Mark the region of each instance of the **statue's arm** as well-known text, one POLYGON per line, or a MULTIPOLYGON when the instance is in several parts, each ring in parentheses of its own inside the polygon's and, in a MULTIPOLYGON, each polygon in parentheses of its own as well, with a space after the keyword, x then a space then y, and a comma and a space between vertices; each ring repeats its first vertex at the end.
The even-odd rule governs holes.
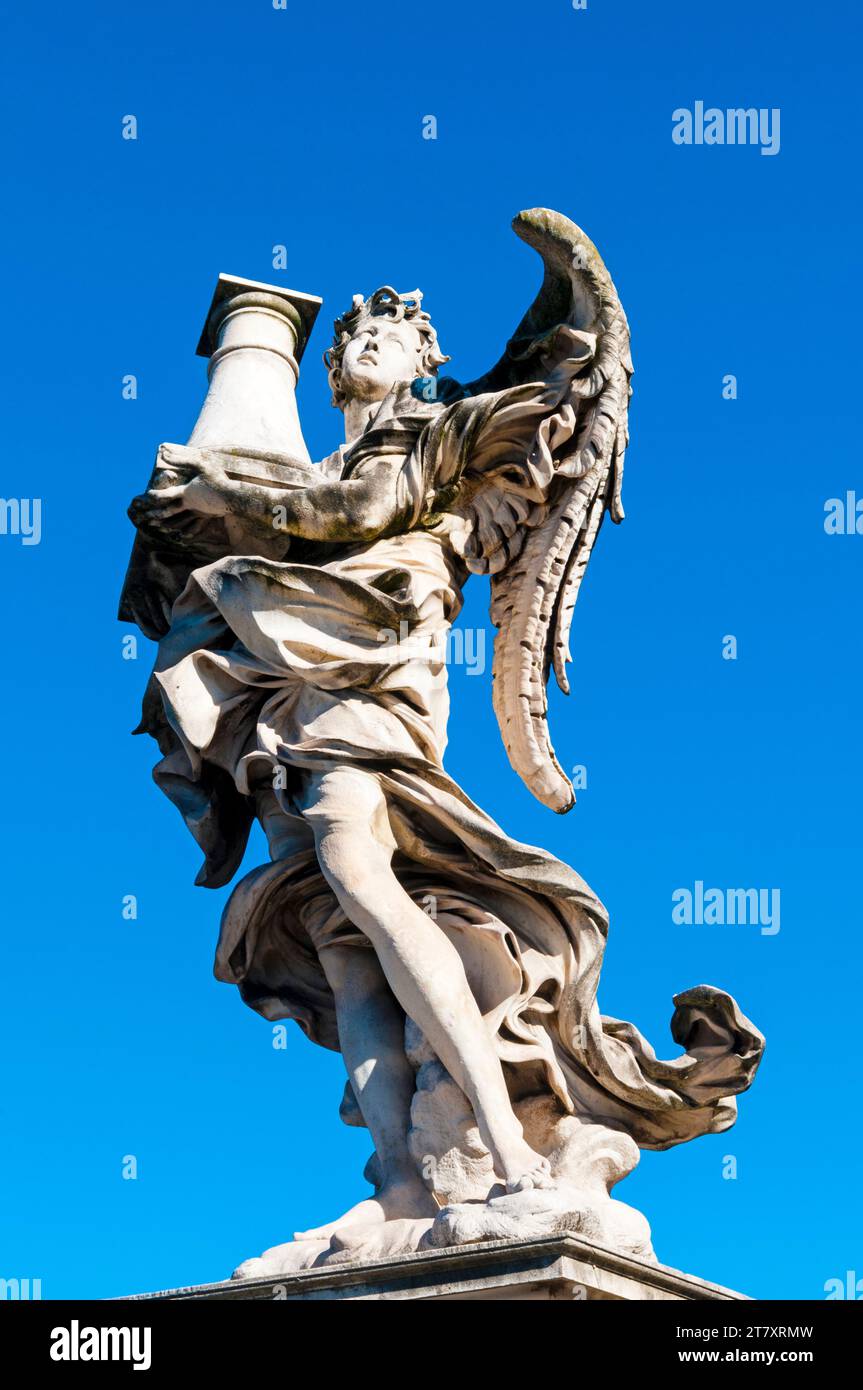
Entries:
POLYGON ((403 462, 399 456, 376 459, 351 478, 317 483, 307 487, 285 489, 258 485, 228 477, 217 462, 207 461, 192 481, 169 488, 152 489, 134 500, 128 512, 136 526, 170 535, 172 528, 187 525, 190 515, 232 517, 242 520, 245 527, 270 537, 276 532, 313 541, 362 542, 396 529, 405 510, 399 503, 398 478, 403 462))
POLYGON ((312 541, 360 542, 372 539, 396 527, 403 509, 398 505, 397 480, 402 464, 401 458, 375 460, 375 468, 351 478, 320 483, 306 488, 282 491, 254 486, 243 488, 236 500, 237 511, 232 512, 271 534, 273 530, 312 541))

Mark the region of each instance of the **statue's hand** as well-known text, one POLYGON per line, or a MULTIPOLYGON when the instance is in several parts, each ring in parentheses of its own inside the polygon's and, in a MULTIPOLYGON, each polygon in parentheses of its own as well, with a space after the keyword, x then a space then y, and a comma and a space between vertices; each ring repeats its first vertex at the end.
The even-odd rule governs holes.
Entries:
POLYGON ((185 482, 153 488, 133 499, 128 510, 129 517, 139 529, 161 532, 169 536, 198 531, 203 518, 223 517, 240 509, 238 505, 242 487, 228 476, 222 467, 214 461, 208 460, 200 466, 193 478, 185 482))
POLYGON ((223 466, 213 458, 202 460, 194 476, 182 489, 182 500, 185 508, 200 515, 223 517, 230 514, 243 512, 243 484, 229 477, 223 466))

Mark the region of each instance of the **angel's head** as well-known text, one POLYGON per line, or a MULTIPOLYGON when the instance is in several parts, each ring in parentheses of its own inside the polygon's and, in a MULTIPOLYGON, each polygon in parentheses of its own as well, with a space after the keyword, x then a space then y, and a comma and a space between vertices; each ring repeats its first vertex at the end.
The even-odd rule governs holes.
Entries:
POLYGON ((342 411, 349 400, 371 403, 383 400, 396 383, 435 376, 440 365, 450 359, 440 351, 436 333, 429 316, 421 307, 422 294, 419 290, 402 295, 386 285, 379 289, 366 301, 361 295, 354 295, 352 308, 335 321, 333 346, 324 355, 333 394, 331 403, 342 411))

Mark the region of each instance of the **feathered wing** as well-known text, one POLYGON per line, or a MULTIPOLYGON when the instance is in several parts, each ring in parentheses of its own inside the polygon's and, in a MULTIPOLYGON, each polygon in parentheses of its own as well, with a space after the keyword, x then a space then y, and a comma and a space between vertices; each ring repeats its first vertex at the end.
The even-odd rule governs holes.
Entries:
POLYGON ((561 814, 575 803, 572 785, 556 758, 547 727, 547 682, 552 668, 560 688, 568 695, 569 632, 577 595, 595 540, 607 511, 615 522, 622 520, 621 491, 632 368, 627 321, 611 279, 594 245, 572 221, 544 208, 520 213, 512 225, 517 234, 540 253, 546 266, 543 285, 496 367, 468 388, 471 394, 497 391, 551 376, 581 350, 587 360, 569 379, 559 404, 539 424, 523 469, 497 466, 473 477, 473 490, 467 508, 471 537, 465 557, 470 570, 491 573, 491 618, 497 630, 494 646, 493 685, 494 708, 512 766, 539 800, 561 814))

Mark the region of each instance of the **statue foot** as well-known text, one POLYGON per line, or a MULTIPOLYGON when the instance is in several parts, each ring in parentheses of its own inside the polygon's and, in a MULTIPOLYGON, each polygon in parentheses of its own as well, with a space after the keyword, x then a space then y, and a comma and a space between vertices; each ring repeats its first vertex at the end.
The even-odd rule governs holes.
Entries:
POLYGON ((434 1223, 432 1216, 418 1219, 397 1219, 371 1224, 355 1224, 342 1229, 332 1237, 328 1250, 317 1259, 316 1266, 366 1262, 414 1252, 429 1234, 434 1223))
POLYGON ((285 1274, 293 1274, 312 1267, 328 1249, 327 1241, 299 1242, 292 1241, 268 1249, 260 1256, 247 1259, 236 1268, 231 1276, 233 1280, 270 1278, 285 1274))
POLYGON ((548 1160, 534 1151, 526 1143, 522 1143, 512 1155, 508 1154, 505 1169, 505 1189, 508 1194, 528 1191, 535 1189, 553 1189, 555 1185, 548 1160))
POLYGON ((418 1177, 415 1181, 385 1183, 373 1197, 359 1202, 336 1220, 308 1230, 294 1233, 294 1241, 328 1241, 335 1236, 341 1237, 346 1230, 380 1224, 387 1221, 433 1218, 439 1209, 433 1198, 418 1177))

